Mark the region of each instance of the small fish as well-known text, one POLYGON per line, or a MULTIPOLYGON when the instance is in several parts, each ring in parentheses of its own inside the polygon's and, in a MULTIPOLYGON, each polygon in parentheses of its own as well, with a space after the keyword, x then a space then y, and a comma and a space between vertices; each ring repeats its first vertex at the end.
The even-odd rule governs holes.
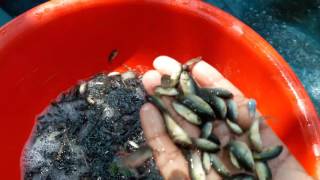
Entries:
POLYGON ((178 97, 178 100, 183 104, 190 108, 190 109, 196 113, 200 114, 198 115, 206 116, 211 118, 215 118, 215 116, 214 112, 208 103, 206 102, 201 98, 200 97, 193 94, 188 94, 190 95, 182 96, 178 97))
POLYGON ((235 140, 233 140, 228 144, 229 148, 229 151, 232 153, 239 163, 239 165, 247 170, 248 170, 252 171, 254 168, 254 162, 252 153, 248 146, 243 142, 235 140))
POLYGON ((122 81, 123 79, 124 81, 129 79, 133 79, 136 78, 136 74, 132 71, 128 71, 126 72, 121 74, 122 81))
POLYGON ((265 161, 273 159, 279 156, 283 150, 283 147, 281 145, 277 145, 277 146, 272 147, 265 150, 259 153, 254 153, 253 156, 255 160, 265 161))
POLYGON ((172 82, 171 81, 171 76, 167 75, 163 75, 161 78, 161 86, 165 88, 167 88, 171 87, 172 82))
POLYGON ((211 105, 212 108, 217 116, 217 118, 221 119, 225 119, 227 114, 227 107, 225 102, 222 98, 210 93, 198 93, 202 99, 204 99, 207 103, 211 105))
POLYGON ((220 159, 217 155, 213 154, 210 154, 210 158, 212 167, 214 168, 217 173, 224 177, 228 177, 232 174, 230 172, 220 159))
POLYGON ((182 67, 183 67, 183 70, 190 70, 192 67, 194 65, 202 60, 202 57, 200 56, 189 60, 185 63, 184 63, 182 67))
POLYGON ((172 105, 176 112, 186 120, 191 123, 196 125, 200 125, 202 122, 199 116, 192 111, 190 109, 185 106, 181 104, 176 101, 174 101, 173 100, 172 105))
POLYGON ((174 142, 182 146, 187 146, 192 145, 192 141, 190 137, 188 135, 184 130, 184 129, 179 126, 172 118, 168 113, 163 113, 164 118, 168 133, 173 141, 174 142))
POLYGON ((212 95, 220 97, 220 98, 229 99, 233 97, 233 94, 229 91, 227 89, 221 88, 203 88, 199 90, 200 94, 206 95, 207 96, 211 95, 212 97, 212 95))
POLYGON ((203 126, 201 130, 201 134, 200 137, 206 139, 209 137, 212 132, 213 128, 213 126, 212 122, 208 121, 209 122, 206 122, 203 126))
POLYGON ((238 109, 237 105, 234 100, 230 99, 228 99, 227 101, 226 99, 227 113, 227 118, 234 122, 237 122, 238 116, 238 109))
POLYGON ((193 138, 192 141, 194 146, 199 149, 207 152, 212 152, 214 153, 219 151, 220 150, 219 145, 215 144, 215 143, 210 141, 206 139, 200 138, 193 138))
POLYGON ((96 103, 96 102, 92 96, 88 96, 86 99, 88 103, 92 105, 96 103))
POLYGON ((188 160, 189 160, 189 167, 191 178, 193 180, 206 180, 206 176, 205 171, 202 165, 201 159, 199 153, 195 151, 191 152, 190 152, 188 160))
POLYGON ((139 146, 136 142, 132 141, 128 141, 129 144, 133 147, 137 149, 138 147, 139 149, 139 146))
POLYGON ((259 161, 255 163, 255 167, 256 175, 258 176, 258 180, 271 180, 272 178, 272 174, 270 169, 267 163, 265 162, 263 162, 259 161))
POLYGON ((123 159, 122 161, 125 166, 132 168, 136 168, 141 166, 146 161, 152 157, 152 151, 150 147, 148 146, 143 146, 138 149, 124 158, 123 159))
POLYGON ((228 119, 226 119, 226 123, 230 130, 234 133, 238 135, 240 135, 244 132, 243 131, 239 125, 233 122, 228 119))
POLYGON ((149 101, 156 106, 159 110, 163 112, 167 112, 166 106, 165 105, 161 99, 160 97, 156 96, 149 96, 147 97, 148 101, 149 101))
POLYGON ((237 173, 239 174, 235 174, 230 177, 231 178, 226 178, 226 180, 255 180, 255 177, 252 175, 245 173, 237 173))
POLYGON ((200 88, 193 77, 191 75, 190 78, 191 76, 190 80, 191 80, 193 85, 195 89, 195 94, 198 94, 200 88))
POLYGON ((118 72, 111 72, 106 76, 110 77, 115 76, 120 76, 122 75, 118 72))
POLYGON ((182 72, 182 66, 179 66, 178 70, 177 68, 176 71, 171 74, 170 79, 170 87, 175 87, 179 82, 180 76, 182 72))
POLYGON ((232 153, 233 152, 229 152, 230 162, 231 160, 232 165, 238 169, 240 169, 241 168, 239 164, 239 163, 235 157, 232 153))
POLYGON ((225 101, 221 98, 217 96, 212 96, 212 103, 210 104, 214 110, 214 111, 219 119, 225 119, 227 114, 227 107, 225 101))
POLYGON ((188 72, 184 71, 183 70, 180 76, 179 84, 183 93, 184 93, 184 95, 192 94, 196 94, 196 84, 195 82, 189 74, 188 72))
POLYGON ((179 94, 178 90, 174 88, 166 88, 159 86, 157 88, 156 86, 155 93, 156 95, 167 96, 175 96, 179 94))
POLYGON ((221 145, 221 143, 218 137, 212 132, 211 132, 207 139, 217 144, 217 145, 221 145))
POLYGON ((259 129, 259 120, 254 120, 254 121, 251 126, 249 130, 249 140, 254 151, 255 150, 257 152, 261 152, 262 150, 262 142, 259 129))
POLYGON ((82 83, 79 87, 79 91, 78 89, 80 95, 84 95, 87 89, 87 83, 86 82, 82 83))
POLYGON ((248 108, 249 116, 251 120, 254 120, 256 115, 256 108, 257 104, 255 99, 249 99, 247 106, 248 108))
POLYGON ((205 152, 204 152, 202 156, 202 160, 204 171, 205 169, 206 174, 208 174, 211 168, 211 161, 209 153, 205 152))
POLYGON ((112 83, 113 81, 117 83, 118 84, 122 81, 123 82, 121 77, 121 73, 117 72, 110 72, 108 75, 109 78, 107 83, 106 81, 107 85, 108 83, 112 83))
POLYGON ((117 57, 119 53, 118 50, 114 49, 115 50, 112 50, 108 57, 108 61, 111 62, 117 57))

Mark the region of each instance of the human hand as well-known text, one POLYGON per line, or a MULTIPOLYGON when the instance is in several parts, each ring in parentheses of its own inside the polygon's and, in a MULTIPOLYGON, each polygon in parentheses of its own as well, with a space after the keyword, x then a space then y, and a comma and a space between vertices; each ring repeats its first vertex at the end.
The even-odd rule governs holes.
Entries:
MULTIPOLYGON (((181 151, 174 143, 168 135, 161 115, 158 109, 150 103, 146 103, 141 109, 140 114, 142 127, 148 144, 152 148, 154 157, 157 165, 163 177, 170 180, 191 179, 189 174, 188 163, 181 151)), ((217 87, 225 88, 234 94, 234 99, 238 106, 239 115, 238 120, 239 125, 244 129, 248 129, 251 123, 247 106, 248 99, 232 83, 226 79, 214 68, 202 60, 194 66, 190 72, 200 87, 212 88, 217 87)), ((305 180, 312 179, 306 172, 271 129, 263 121, 260 125, 261 136, 264 147, 279 145, 283 145, 283 150, 280 156, 268 163, 272 171, 273 179, 280 180, 305 180)), ((172 58, 164 56, 159 56, 153 63, 155 70, 151 70, 145 73, 142 79, 143 84, 148 94, 152 94, 156 86, 160 85, 161 81, 161 75, 166 74, 170 75, 177 68, 181 65, 172 58)), ((166 104, 170 113, 179 125, 188 133, 190 137, 200 137, 200 128, 189 123, 175 113, 170 104, 170 98, 163 98, 164 103, 166 104)), ((230 139, 232 135, 224 122, 220 121, 214 121, 214 131, 221 141, 223 147, 230 139)), ((233 172, 236 170, 229 161, 226 152, 219 155, 229 169, 233 172)), ((222 179, 212 168, 205 178, 211 180, 222 179)), ((245 135, 242 135, 241 140, 246 141, 245 135)))

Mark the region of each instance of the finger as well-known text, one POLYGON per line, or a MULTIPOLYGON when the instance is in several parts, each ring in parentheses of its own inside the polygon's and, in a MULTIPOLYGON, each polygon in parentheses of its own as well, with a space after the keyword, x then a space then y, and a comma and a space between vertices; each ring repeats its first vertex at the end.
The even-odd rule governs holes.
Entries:
POLYGON ((199 84, 201 87, 212 88, 217 87, 224 88, 228 90, 233 93, 234 97, 234 99, 238 105, 239 116, 238 119, 240 126, 245 129, 249 128, 250 125, 252 120, 250 119, 248 110, 247 105, 248 99, 245 98, 241 91, 232 84, 232 83, 222 76, 223 75, 210 65, 203 61, 201 61, 195 65, 192 69, 192 74, 195 79, 199 84))
POLYGON ((172 58, 167 56, 160 56, 156 58, 153 63, 154 68, 160 72, 161 74, 165 74, 170 75, 175 72, 177 72, 177 69, 181 68, 181 64, 179 62, 172 58))
POLYGON ((293 169, 293 170, 302 172, 306 173, 301 165, 294 157, 289 151, 285 145, 275 134, 272 129, 266 126, 260 126, 261 138, 263 143, 263 147, 267 148, 268 147, 272 147, 276 145, 281 145, 283 146, 283 150, 280 155, 276 158, 269 162, 269 165, 271 169, 274 174, 278 174, 284 171, 289 171, 293 169))
POLYGON ((200 61, 192 68, 191 72, 196 81, 203 87, 221 87, 227 89, 232 92, 235 96, 243 96, 243 95, 239 89, 234 86, 231 82, 224 78, 222 74, 217 70, 209 64, 204 61, 200 61))
POLYGON ((154 157, 157 165, 164 179, 175 179, 171 176, 176 176, 183 177, 180 179, 188 179, 189 176, 188 171, 188 164, 180 150, 179 150, 171 140, 166 131, 161 114, 151 103, 147 103, 140 109, 140 115, 141 123, 144 133, 146 139, 150 147, 152 148, 154 157))
POLYGON ((149 95, 155 94, 154 93, 154 91, 155 87, 161 84, 161 76, 159 72, 154 70, 151 70, 147 72, 143 75, 142 80, 142 82, 144 86, 145 89, 149 95))
POLYGON ((298 170, 296 166, 293 166, 294 163, 295 165, 296 160, 292 157, 288 157, 285 162, 279 167, 277 172, 274 177, 274 179, 281 180, 289 180, 287 179, 294 180, 311 180, 314 178, 312 178, 308 175, 302 170, 298 168, 298 170))

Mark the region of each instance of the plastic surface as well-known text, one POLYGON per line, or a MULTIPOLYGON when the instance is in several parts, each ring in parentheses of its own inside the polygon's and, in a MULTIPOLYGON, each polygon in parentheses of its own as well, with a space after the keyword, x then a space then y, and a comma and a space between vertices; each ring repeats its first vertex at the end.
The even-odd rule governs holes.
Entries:
POLYGON ((166 54, 183 61, 200 55, 219 70, 248 96, 257 99, 259 110, 265 115, 269 115, 268 123, 278 135, 288 146, 291 151, 310 173, 316 177, 317 158, 320 156, 319 125, 317 114, 301 84, 289 67, 277 52, 265 41, 248 27, 234 18, 218 9, 200 1, 186 0, 147 0, 143 1, 133 0, 71 0, 65 1, 60 0, 49 2, 29 11, 11 22, 0 29, 0 71, 1 93, 0 110, 1 115, 0 138, 1 143, 0 154, 1 163, 0 170, 2 179, 19 179, 21 151, 33 127, 36 115, 42 112, 47 105, 63 91, 75 84, 78 80, 87 78, 98 72, 124 68, 128 66, 144 71, 151 67, 152 61, 156 56, 166 54), (116 48, 120 54, 112 61, 108 61, 109 53, 116 48))

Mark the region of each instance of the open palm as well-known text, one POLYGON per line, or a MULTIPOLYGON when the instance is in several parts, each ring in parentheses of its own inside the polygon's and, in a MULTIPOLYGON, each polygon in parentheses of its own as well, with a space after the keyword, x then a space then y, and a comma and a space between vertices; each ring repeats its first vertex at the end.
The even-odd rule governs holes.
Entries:
MULTIPOLYGON (((150 103, 146 103, 142 108, 140 112, 142 127, 144 131, 148 144, 152 148, 156 163, 162 175, 166 179, 173 179, 177 180, 184 179, 190 179, 188 167, 188 163, 181 151, 172 141, 167 132, 161 115, 158 109, 150 103)), ((234 94, 234 101, 238 104, 239 114, 239 125, 243 128, 247 130, 251 123, 251 119, 248 112, 247 105, 248 99, 230 82, 226 79, 214 68, 202 60, 192 68, 191 73, 200 87, 205 87, 209 88, 218 87, 224 88, 230 91, 234 94)), ((274 133, 263 121, 260 129, 262 140, 264 146, 283 145, 284 149, 279 157, 269 162, 270 167, 273 175, 273 179, 280 180, 305 180, 312 179, 296 160, 286 147, 274 133)), ((177 68, 181 65, 172 58, 164 56, 159 56, 153 63, 155 70, 151 70, 144 74, 142 80, 145 88, 148 94, 152 94, 156 86, 160 85, 162 75, 166 74, 170 75, 177 68)), ((170 105, 170 98, 164 98, 163 101, 167 104, 169 111, 180 126, 184 128, 190 137, 200 137, 200 129, 184 120, 183 118, 177 115, 170 105)), ((214 131, 221 141, 222 145, 225 145, 231 137, 229 130, 223 121, 214 121, 214 131)), ((208 180, 222 179, 212 168, 207 176, 208 180)), ((222 153, 220 156, 227 166, 231 171, 235 170, 228 160, 228 157, 222 153)), ((246 141, 246 137, 239 137, 244 141, 246 141)))

